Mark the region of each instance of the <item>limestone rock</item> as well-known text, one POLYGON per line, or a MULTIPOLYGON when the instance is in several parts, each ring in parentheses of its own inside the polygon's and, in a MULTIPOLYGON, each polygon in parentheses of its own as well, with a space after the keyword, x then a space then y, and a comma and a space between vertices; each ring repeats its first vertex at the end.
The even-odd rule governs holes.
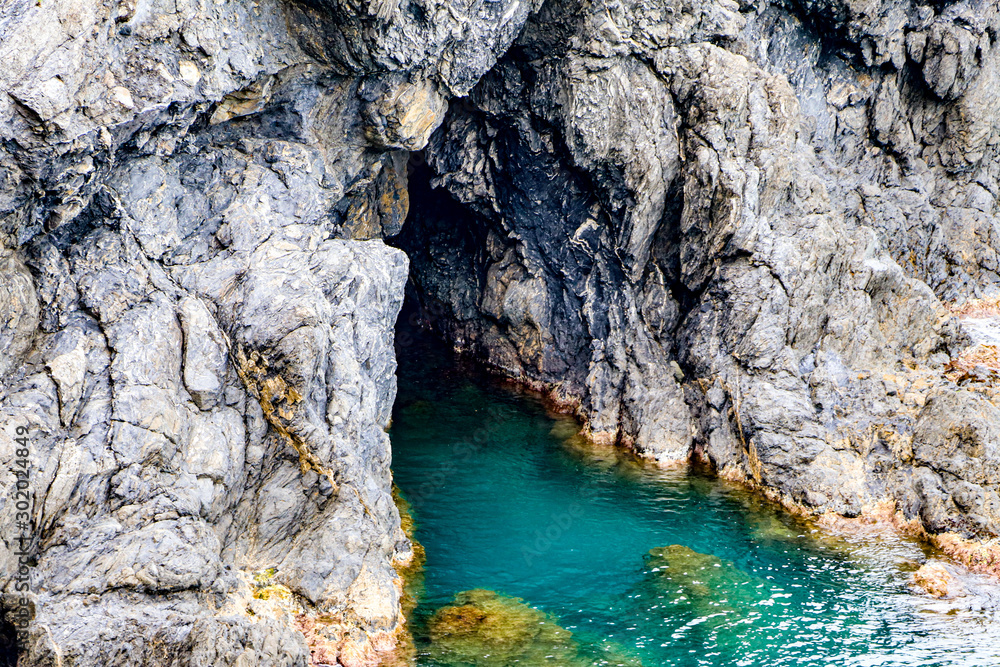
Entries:
POLYGON ((940 391, 929 398, 919 416, 913 438, 913 457, 920 483, 916 486, 920 513, 926 525, 935 532, 959 532, 971 536, 996 536, 1000 518, 1000 477, 997 472, 1000 461, 998 438, 1000 427, 1000 411, 990 402, 977 393, 968 391, 940 391))

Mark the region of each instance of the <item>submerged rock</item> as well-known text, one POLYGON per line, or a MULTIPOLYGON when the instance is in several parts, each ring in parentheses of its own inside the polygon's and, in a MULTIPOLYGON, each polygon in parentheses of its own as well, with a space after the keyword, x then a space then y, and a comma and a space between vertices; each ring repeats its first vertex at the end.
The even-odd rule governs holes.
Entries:
POLYGON ((554 617, 530 606, 520 599, 504 596, 492 591, 477 589, 456 594, 452 605, 440 609, 426 622, 430 643, 426 653, 435 664, 466 667, 496 667, 557 665, 561 667, 641 667, 641 662, 612 642, 605 642, 594 650, 595 656, 583 651, 570 632, 557 624, 554 617))
POLYGON ((710 554, 699 553, 682 544, 651 549, 645 556, 642 579, 630 589, 627 598, 628 612, 670 629, 667 633, 675 640, 685 637, 687 641, 700 641, 725 655, 738 653, 751 643, 750 636, 759 629, 773 600, 769 600, 774 591, 767 581, 744 572, 733 564, 710 554))
POLYGON ((524 665, 546 664, 583 665, 577 657, 578 647, 570 632, 557 625, 553 617, 529 606, 520 599, 503 596, 492 591, 477 589, 456 594, 452 605, 439 609, 428 621, 427 630, 430 641, 429 653, 435 662, 447 665, 474 665, 478 667, 504 667, 515 664, 524 665))
POLYGON ((452 605, 438 609, 426 624, 430 643, 426 652, 435 664, 459 667, 495 667, 557 665, 561 667, 642 667, 642 663, 614 642, 605 641, 600 645, 585 652, 574 639, 571 632, 559 626, 553 616, 528 605, 522 600, 481 589, 457 593, 452 605))
POLYGON ((673 607, 690 609, 695 618, 731 622, 734 615, 745 616, 752 606, 768 597, 769 590, 765 581, 745 573, 730 562, 724 561, 710 554, 703 554, 681 545, 671 545, 651 550, 645 557, 646 578, 641 588, 650 591, 667 602, 664 609, 673 607))
POLYGON ((936 598, 943 598, 958 597, 964 595, 965 591, 954 575, 942 562, 927 562, 912 574, 912 583, 914 587, 936 598))

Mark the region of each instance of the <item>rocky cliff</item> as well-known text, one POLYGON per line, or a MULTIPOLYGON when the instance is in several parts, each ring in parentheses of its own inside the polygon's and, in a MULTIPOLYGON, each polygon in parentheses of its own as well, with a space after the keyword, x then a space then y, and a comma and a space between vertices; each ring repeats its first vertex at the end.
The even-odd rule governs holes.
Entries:
POLYGON ((4 3, 0 11, 0 177, 2 389, 0 393, 0 530, 5 633, 28 617, 20 665, 239 665, 372 664, 401 630, 397 568, 413 555, 391 496, 388 424, 395 393, 393 330, 407 278, 407 258, 382 242, 407 216, 407 151, 421 148, 446 111, 447 97, 467 91, 516 37, 530 9, 478 3, 260 2, 49 0, 4 3), (22 563, 31 577, 26 587, 16 575, 22 563))
POLYGON ((397 569, 413 556, 391 496, 387 426, 395 390, 392 333, 407 277, 432 326, 461 349, 576 410, 593 439, 625 445, 664 463, 693 457, 803 506, 853 515, 886 498, 932 532, 987 538, 1000 532, 998 413, 988 360, 969 367, 968 336, 946 306, 1000 293, 997 237, 997 7, 986 3, 820 2, 424 0, 20 0, 0 9, 0 461, 0 551, 5 635, 23 625, 22 665, 373 665, 401 631, 397 569))
POLYGON ((997 294, 998 93, 995 3, 673 1, 658 3, 548 0, 507 53, 471 92, 468 104, 452 107, 428 148, 424 191, 413 185, 415 212, 400 238, 413 263, 415 289, 434 325, 457 345, 503 372, 540 388, 580 415, 593 439, 627 445, 663 463, 698 458, 725 474, 771 491, 791 504, 853 516, 886 500, 931 532, 995 538, 1000 528, 998 417, 994 401, 995 347, 975 348, 951 308, 997 294))

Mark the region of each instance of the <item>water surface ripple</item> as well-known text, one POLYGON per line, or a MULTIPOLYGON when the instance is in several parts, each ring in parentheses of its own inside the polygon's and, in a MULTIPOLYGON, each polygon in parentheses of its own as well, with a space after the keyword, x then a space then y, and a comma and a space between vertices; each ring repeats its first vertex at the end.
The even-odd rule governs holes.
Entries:
MULTIPOLYGON (((551 615, 594 655, 626 655, 647 667, 727 665, 1000 666, 1000 619, 994 610, 958 610, 910 592, 906 586, 915 564, 928 558, 924 546, 897 538, 849 538, 827 535, 707 476, 652 469, 609 450, 596 450, 573 439, 574 423, 548 414, 538 401, 457 369, 447 355, 430 353, 400 369, 400 388, 392 431, 394 477, 415 511, 418 538, 427 550, 425 585, 414 625, 420 647, 422 622, 462 590, 488 589, 519 598, 551 615)), ((420 665, 438 665, 424 649, 420 665)), ((593 664, 627 664, 610 656, 593 664)))

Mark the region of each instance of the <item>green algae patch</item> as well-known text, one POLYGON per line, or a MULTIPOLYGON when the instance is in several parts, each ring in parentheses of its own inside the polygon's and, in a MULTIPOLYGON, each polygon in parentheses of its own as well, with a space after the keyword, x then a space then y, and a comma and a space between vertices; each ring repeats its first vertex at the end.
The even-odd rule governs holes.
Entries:
POLYGON ((646 579, 642 585, 657 597, 670 599, 673 604, 682 607, 688 607, 699 617, 728 616, 747 613, 750 609, 766 600, 770 591, 765 581, 744 572, 728 561, 724 561, 713 555, 700 553, 680 544, 652 549, 645 557, 646 579))
POLYGON ((769 512, 764 507, 760 507, 756 513, 749 514, 748 521, 751 536, 755 542, 772 544, 777 543, 790 543, 803 539, 805 535, 805 528, 799 528, 789 525, 789 521, 784 520, 775 513, 769 512))
POLYGON ((287 602, 291 605, 294 601, 294 596, 291 590, 287 586, 277 583, 273 579, 277 573, 277 568, 270 568, 253 573, 253 597, 258 600, 287 602))
POLYGON ((441 608, 429 619, 427 628, 431 643, 429 649, 435 663, 452 667, 508 667, 512 665, 558 665, 568 667, 588 667, 594 663, 578 656, 578 647, 570 632, 557 624, 552 616, 531 607, 520 599, 501 595, 493 591, 478 589, 460 593, 455 596, 453 605, 441 608))

